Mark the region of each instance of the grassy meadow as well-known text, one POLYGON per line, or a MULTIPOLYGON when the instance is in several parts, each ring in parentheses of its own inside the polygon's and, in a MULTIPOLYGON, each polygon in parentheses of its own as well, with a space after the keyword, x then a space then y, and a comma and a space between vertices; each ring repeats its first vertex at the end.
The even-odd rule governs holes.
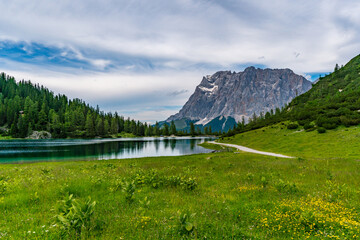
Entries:
MULTIPOLYGON (((161 157, 104 161, 50 162, 0 165, 0 239, 292 239, 357 239, 360 235, 360 207, 359 202, 360 192, 360 161, 354 158, 341 157, 333 158, 306 158, 307 153, 300 158, 284 159, 245 153, 237 153, 228 148, 222 152, 174 157, 161 157)), ((282 150, 278 152, 294 155, 301 151, 295 149, 293 154, 282 150)), ((223 147, 205 144, 218 150, 223 147)), ((236 136, 233 141, 239 143, 240 136, 236 136)))
POLYGON ((270 126, 236 135, 228 138, 224 138, 221 142, 237 144, 252 148, 257 150, 266 151, 283 154, 296 157, 316 159, 347 158, 345 159, 360 159, 360 126, 345 128, 347 127, 339 127, 334 130, 329 130, 324 133, 319 133, 315 130, 307 132, 300 128, 293 130, 286 127, 287 123, 281 123, 270 126))

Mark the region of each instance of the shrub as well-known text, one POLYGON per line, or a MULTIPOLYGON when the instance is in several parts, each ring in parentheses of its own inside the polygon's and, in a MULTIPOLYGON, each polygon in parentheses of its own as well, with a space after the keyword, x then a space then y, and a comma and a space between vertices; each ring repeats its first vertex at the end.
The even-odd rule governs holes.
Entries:
POLYGON ((132 203, 134 199, 134 195, 136 188, 135 182, 133 181, 129 182, 125 182, 123 186, 123 189, 122 189, 125 194, 125 200, 130 203, 132 203))
POLYGON ((182 182, 180 177, 178 176, 170 176, 166 178, 167 185, 173 187, 179 186, 181 183, 182 182))
POLYGON ((197 183, 195 179, 191 178, 187 178, 189 179, 183 179, 181 183, 181 185, 184 190, 188 190, 192 191, 193 190, 197 187, 197 183))
POLYGON ((298 124, 296 123, 290 123, 287 125, 287 129, 297 129, 298 128, 298 124))
POLYGON ((335 129, 337 126, 337 124, 335 123, 324 123, 323 126, 323 128, 330 130, 331 129, 335 129))
POLYGON ((299 191, 295 183, 286 182, 281 179, 279 179, 279 181, 275 184, 275 188, 279 191, 277 192, 286 193, 295 193, 299 191))
POLYGON ((341 116, 340 119, 341 123, 345 126, 348 127, 354 125, 358 125, 359 123, 359 119, 356 118, 356 116, 351 116, 351 115, 349 116, 341 116))
POLYGON ((320 127, 317 129, 318 133, 322 134, 320 133, 325 133, 326 131, 326 129, 322 127, 320 127))
POLYGON ((5 180, 1 179, 0 182, 0 196, 5 194, 6 193, 8 184, 5 180))
POLYGON ((310 130, 314 128, 315 127, 314 123, 307 123, 304 125, 304 129, 306 130, 310 130))
POLYGON ((87 201, 83 202, 78 201, 74 199, 72 193, 62 201, 60 207, 58 208, 59 214, 55 216, 56 219, 62 232, 61 233, 62 237, 67 236, 71 238, 85 238, 84 234, 89 233, 91 229, 91 220, 94 213, 96 202, 91 202, 90 196, 87 201))
POLYGON ((185 213, 180 213, 179 220, 179 233, 182 235, 186 234, 190 234, 195 228, 194 224, 191 221, 191 219, 196 215, 195 213, 191 214, 185 213))

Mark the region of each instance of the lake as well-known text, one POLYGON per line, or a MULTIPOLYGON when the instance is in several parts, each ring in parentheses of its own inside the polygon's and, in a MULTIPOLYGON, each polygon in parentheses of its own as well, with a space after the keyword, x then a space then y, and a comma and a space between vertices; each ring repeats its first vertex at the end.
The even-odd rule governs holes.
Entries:
POLYGON ((197 145, 200 143, 214 139, 201 137, 197 138, 184 137, 162 138, 145 137, 147 138, 130 138, 108 139, 73 139, 29 140, 10 140, 0 141, 0 163, 18 163, 25 162, 48 161, 81 160, 98 160, 117 159, 162 156, 175 156, 210 152, 212 151, 197 145))

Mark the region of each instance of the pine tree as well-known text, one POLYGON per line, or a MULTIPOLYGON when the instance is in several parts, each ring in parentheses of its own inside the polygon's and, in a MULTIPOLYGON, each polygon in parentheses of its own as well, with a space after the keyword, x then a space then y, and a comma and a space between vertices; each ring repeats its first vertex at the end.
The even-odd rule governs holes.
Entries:
POLYGON ((18 136, 21 138, 23 138, 27 136, 28 127, 26 122, 24 122, 24 120, 22 116, 20 114, 18 122, 18 136))
POLYGON ((99 136, 104 136, 104 122, 103 120, 99 115, 96 120, 96 134, 99 136))
POLYGON ((156 121, 155 128, 155 135, 158 136, 160 135, 159 123, 157 122, 156 121))
POLYGON ((107 119, 105 119, 104 122, 104 134, 107 135, 108 135, 110 131, 110 127, 109 123, 107 119))
POLYGON ((177 135, 177 131, 174 121, 171 121, 170 127, 170 131, 171 135, 177 135))
POLYGON ((190 122, 190 134, 193 138, 195 135, 195 128, 193 122, 190 122))
POLYGON ((168 136, 169 134, 169 127, 166 122, 164 125, 163 135, 168 136))
POLYGON ((205 127, 204 130, 205 135, 208 135, 209 133, 208 127, 205 127))
POLYGON ((89 137, 95 137, 96 133, 95 130, 95 126, 92 114, 88 112, 85 125, 86 135, 89 137))
POLYGON ((111 119, 111 134, 117 134, 118 132, 118 127, 117 118, 115 117, 111 119))

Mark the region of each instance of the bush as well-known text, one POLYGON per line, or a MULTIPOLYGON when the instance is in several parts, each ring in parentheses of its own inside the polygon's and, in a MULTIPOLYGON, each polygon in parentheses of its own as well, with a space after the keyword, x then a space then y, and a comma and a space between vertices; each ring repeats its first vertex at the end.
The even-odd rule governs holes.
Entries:
POLYGON ((124 183, 122 191, 125 193, 125 200, 130 203, 132 203, 133 202, 135 197, 134 198, 135 189, 136 191, 136 186, 134 181, 130 181, 132 182, 126 182, 124 183))
POLYGON ((179 233, 182 235, 189 234, 195 230, 195 226, 192 222, 192 220, 196 214, 195 213, 191 214, 185 213, 180 213, 179 220, 179 233))
POLYGON ((328 129, 328 130, 337 128, 337 124, 335 123, 324 123, 323 126, 323 128, 328 129))
POLYGON ((5 194, 6 193, 8 184, 5 180, 1 179, 0 182, 0 196, 5 194))
POLYGON ((275 188, 281 193, 286 193, 290 194, 297 193, 299 191, 295 183, 286 182, 281 179, 279 179, 279 181, 275 184, 275 188))
POLYGON ((320 127, 317 129, 318 133, 322 134, 320 133, 325 133, 326 131, 326 129, 322 127, 320 127))
POLYGON ((341 123, 345 126, 348 127, 354 125, 358 125, 359 123, 359 119, 356 118, 356 116, 349 115, 351 116, 341 116, 340 119, 341 123))
POLYGON ((297 129, 298 128, 298 124, 296 123, 290 123, 287 125, 287 129, 297 129))
POLYGON ((313 129, 315 127, 314 123, 307 123, 304 125, 304 129, 307 130, 313 129))
POLYGON ((304 120, 299 120, 297 121, 300 126, 303 126, 310 123, 311 121, 308 119, 304 120))
POLYGON ((197 187, 197 183, 195 179, 191 178, 186 179, 182 180, 181 185, 184 190, 188 190, 192 191, 193 190, 197 187))
POLYGON ((58 209, 59 213, 56 217, 56 219, 59 224, 59 226, 62 231, 62 237, 68 236, 70 238, 76 238, 78 239, 86 237, 84 234, 88 234, 91 229, 91 221, 95 208, 96 202, 91 202, 90 196, 86 202, 80 202, 74 199, 73 200, 73 195, 69 195, 65 200, 61 201, 61 205, 58 209))

